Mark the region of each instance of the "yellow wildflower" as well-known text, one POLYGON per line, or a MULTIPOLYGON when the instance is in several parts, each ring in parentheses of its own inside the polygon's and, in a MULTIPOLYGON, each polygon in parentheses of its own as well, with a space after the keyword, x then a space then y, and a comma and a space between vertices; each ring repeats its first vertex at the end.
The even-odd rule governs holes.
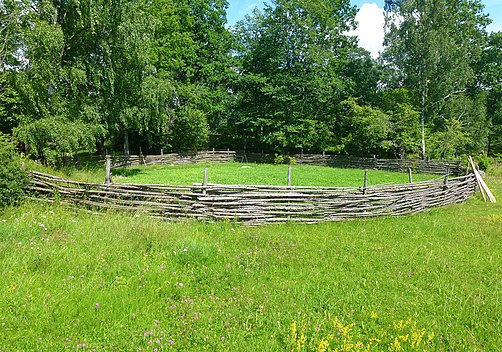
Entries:
POLYGON ((327 352, 328 350, 329 345, 329 341, 327 340, 321 340, 318 346, 316 351, 319 352, 327 352))

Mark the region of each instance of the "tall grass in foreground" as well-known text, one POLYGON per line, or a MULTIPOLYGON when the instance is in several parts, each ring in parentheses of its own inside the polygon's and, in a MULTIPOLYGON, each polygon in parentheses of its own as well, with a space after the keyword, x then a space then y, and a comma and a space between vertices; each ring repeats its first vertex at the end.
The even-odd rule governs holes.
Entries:
MULTIPOLYGON (((466 204, 456 205, 414 216, 310 225, 288 224, 250 228, 227 222, 213 223, 186 222, 170 223, 147 218, 144 214, 110 213, 104 216, 59 206, 27 202, 20 208, 8 208, 0 213, 0 351, 116 350, 241 351, 326 350, 337 347, 347 350, 408 350, 497 351, 502 349, 501 307, 502 269, 502 203, 488 205, 474 198, 466 204)), ((488 181, 498 199, 502 199, 500 178, 488 181)))

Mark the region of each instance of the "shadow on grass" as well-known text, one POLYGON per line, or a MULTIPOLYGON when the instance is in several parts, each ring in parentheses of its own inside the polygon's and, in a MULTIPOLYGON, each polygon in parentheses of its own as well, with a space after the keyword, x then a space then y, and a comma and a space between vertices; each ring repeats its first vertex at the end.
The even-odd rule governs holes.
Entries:
POLYGON ((113 169, 111 173, 112 173, 112 177, 113 176, 132 177, 145 172, 146 171, 138 169, 130 168, 125 168, 121 169, 113 169))

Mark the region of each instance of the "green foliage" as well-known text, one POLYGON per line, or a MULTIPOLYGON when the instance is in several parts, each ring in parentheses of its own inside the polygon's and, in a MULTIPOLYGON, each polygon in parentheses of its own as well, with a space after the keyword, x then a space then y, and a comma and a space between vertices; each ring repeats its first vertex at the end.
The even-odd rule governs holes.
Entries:
POLYGON ((94 150, 96 141, 102 136, 103 131, 97 126, 79 121, 71 122, 62 117, 48 117, 40 119, 28 124, 23 124, 14 130, 14 135, 20 140, 26 143, 30 146, 29 154, 51 165, 58 165, 66 154, 72 155, 82 150, 94 150))
POLYGON ((151 49, 152 63, 158 71, 157 76, 171 83, 171 91, 162 105, 169 113, 165 138, 167 144, 175 150, 198 150, 207 143, 210 129, 215 134, 227 129, 226 117, 229 112, 230 97, 227 91, 235 72, 232 68, 232 60, 231 56, 232 40, 231 34, 225 27, 225 9, 228 3, 222 0, 212 1, 203 0, 185 1, 171 1, 155 0, 147 10, 158 22, 151 49))
POLYGON ((388 152, 391 147, 391 143, 388 138, 390 132, 391 124, 389 115, 377 108, 373 108, 365 105, 361 106, 355 99, 348 99, 340 103, 341 116, 337 125, 339 130, 338 133, 341 137, 339 143, 341 152, 363 156, 380 154, 388 152))
POLYGON ((274 160, 274 164, 279 165, 283 164, 290 165, 295 165, 296 163, 296 158, 291 156, 287 155, 276 154, 274 160))
MULTIPOLYGON (((276 0, 273 6, 266 7, 263 13, 256 12, 238 25, 235 31, 239 42, 237 53, 240 60, 239 70, 242 76, 237 88, 239 96, 235 123, 244 143, 252 142, 282 154, 286 154, 303 148, 307 150, 323 150, 331 144, 333 136, 332 126, 335 116, 337 104, 346 97, 350 86, 351 77, 341 77, 350 71, 348 67, 349 55, 358 52, 354 42, 343 33, 353 26, 355 8, 347 1, 334 2, 318 1, 290 1, 276 0)), ((359 51, 355 57, 360 58, 359 51)))
POLYGON ((19 95, 17 93, 12 83, 13 77, 14 75, 9 72, 0 72, 0 132, 7 134, 11 134, 14 127, 18 125, 20 117, 19 115, 20 103, 19 95))
POLYGON ((21 161, 17 157, 12 143, 7 136, 0 132, 0 208, 13 204, 16 204, 24 198, 24 189, 27 185, 28 180, 25 171, 21 169, 21 161))
POLYGON ((186 150, 201 150, 207 141, 209 131, 207 123, 206 115, 200 110, 185 106, 179 110, 175 121, 172 126, 172 144, 175 149, 179 151, 186 150))
POLYGON ((485 150, 490 155, 502 153, 500 61, 500 32, 487 36, 485 28, 489 21, 479 0, 419 0, 387 1, 386 49, 378 63, 348 34, 355 25, 356 8, 347 0, 275 0, 262 11, 256 11, 230 30, 226 28, 227 0, 166 0, 26 1, 6 0, 0 2, 0 125, 3 132, 15 135, 33 156, 54 163, 64 154, 82 150, 103 150, 105 144, 117 149, 123 141, 126 154, 130 146, 134 151, 195 150, 211 145, 286 155, 304 150, 313 152, 328 151, 369 156, 374 154, 403 157, 418 154, 420 140, 427 141, 427 156, 445 157, 453 152, 478 154, 485 150))
MULTIPOLYGON (((461 134, 469 134, 472 121, 484 120, 484 110, 471 108, 477 104, 476 87, 476 78, 474 66, 479 59, 486 40, 485 27, 490 21, 482 11, 483 5, 478 1, 457 0, 453 1, 439 0, 416 1, 412 0, 404 1, 386 1, 387 16, 386 21, 386 46, 383 58, 390 72, 388 82, 391 87, 407 87, 414 95, 414 104, 420 112, 420 120, 422 132, 422 153, 430 153, 425 150, 426 126, 430 126, 428 132, 439 132, 444 135, 432 138, 448 139, 453 128, 456 133, 457 128, 452 126, 452 120, 460 121, 462 129, 461 134)), ((476 138, 483 140, 488 134, 488 125, 475 131, 476 138)), ((461 148, 467 145, 458 145, 454 147, 461 148)))
POLYGON ((20 60, 20 57, 17 52, 20 47, 20 41, 22 34, 22 29, 24 20, 23 11, 23 3, 15 0, 4 0, 0 2, 0 31, 2 40, 2 44, 0 47, 0 74, 2 74, 10 67, 18 65, 20 60))
POLYGON ((378 107, 389 115, 389 121, 390 125, 388 139, 389 153, 399 158, 403 158, 408 156, 419 155, 420 151, 420 136, 419 113, 414 106, 411 93, 408 89, 402 88, 384 90, 379 96, 378 101, 378 107))
POLYGON ((488 157, 486 154, 480 154, 482 155, 478 156, 475 158, 480 169, 486 172, 493 163, 493 158, 488 157))
POLYGON ((502 155, 502 70, 500 64, 502 61, 502 32, 491 32, 488 43, 483 52, 481 59, 478 63, 477 72, 482 86, 486 92, 486 103, 487 125, 491 126, 488 137, 487 153, 491 155, 502 155))

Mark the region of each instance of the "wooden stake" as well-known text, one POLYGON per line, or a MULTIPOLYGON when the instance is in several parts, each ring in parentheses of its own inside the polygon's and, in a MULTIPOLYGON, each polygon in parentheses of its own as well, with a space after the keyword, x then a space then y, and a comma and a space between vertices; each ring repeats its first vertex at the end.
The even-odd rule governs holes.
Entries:
POLYGON ((365 194, 368 183, 368 169, 365 169, 364 177, 363 194, 365 194))
POLYGON ((140 148, 140 156, 139 154, 140 159, 140 163, 142 163, 145 167, 146 165, 146 161, 144 155, 143 155, 141 147, 140 148))
MULTIPOLYGON (((203 187, 207 187, 208 183, 208 168, 205 168, 204 171, 204 176, 203 183, 203 187)), ((206 194, 206 189, 204 188, 202 192, 204 194, 206 194)))
POLYGON ((409 183, 413 183, 412 173, 412 169, 410 168, 408 168, 409 182, 409 183))
POLYGON ((292 186, 291 185, 291 166, 289 166, 288 169, 288 178, 287 183, 288 181, 288 187, 292 186))
POLYGON ((110 185, 112 183, 111 174, 111 157, 110 155, 106 155, 106 163, 105 170, 106 174, 105 179, 105 183, 106 185, 110 185))

